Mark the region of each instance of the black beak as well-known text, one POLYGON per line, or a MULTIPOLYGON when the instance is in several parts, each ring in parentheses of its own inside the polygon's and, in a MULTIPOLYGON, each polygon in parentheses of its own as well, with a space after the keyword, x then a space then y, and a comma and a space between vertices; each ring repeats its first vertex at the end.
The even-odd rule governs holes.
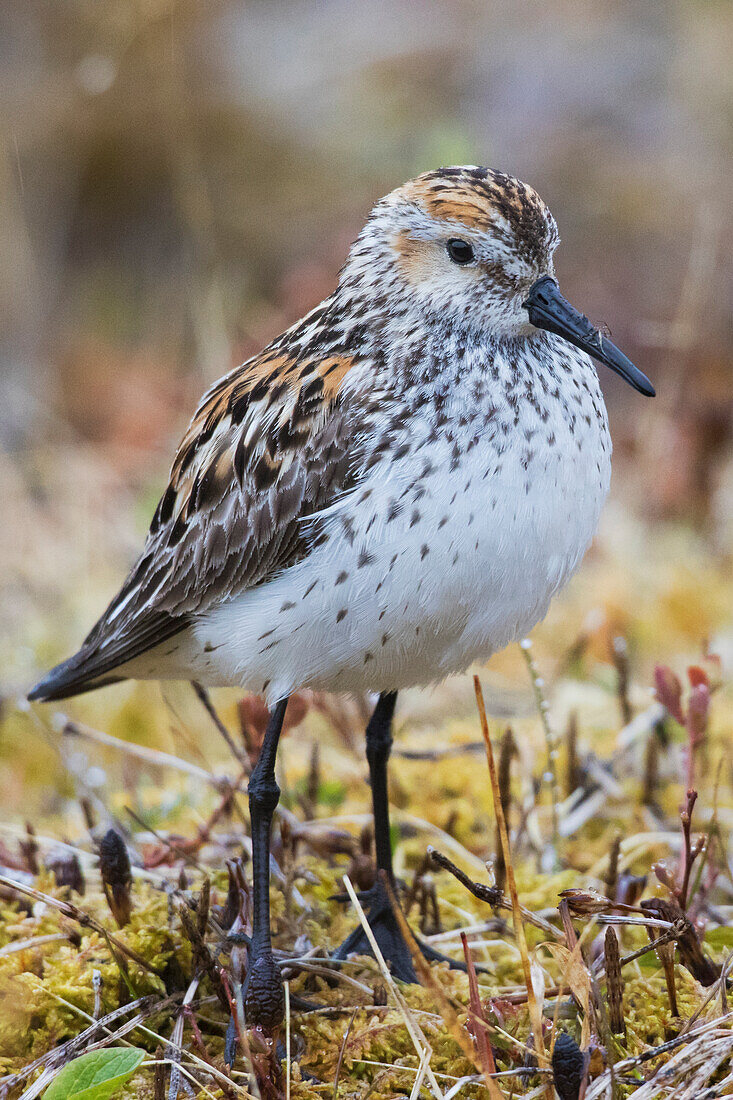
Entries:
POLYGON ((563 297, 554 279, 546 274, 533 284, 523 305, 528 310, 530 323, 536 327, 557 334, 615 372, 639 392, 647 396, 655 396, 655 390, 648 378, 608 339, 595 329, 586 316, 576 309, 563 297))

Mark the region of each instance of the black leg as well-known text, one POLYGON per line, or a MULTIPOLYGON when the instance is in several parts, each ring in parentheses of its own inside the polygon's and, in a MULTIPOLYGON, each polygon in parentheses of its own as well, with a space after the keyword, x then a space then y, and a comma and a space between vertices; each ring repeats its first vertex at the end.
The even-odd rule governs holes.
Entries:
POLYGON ((244 995, 245 1018, 248 1025, 275 1028, 284 1018, 284 991, 279 967, 273 955, 271 941, 269 887, 270 835, 273 814, 279 800, 280 790, 275 777, 275 763, 278 744, 288 700, 287 698, 277 703, 272 709, 259 758, 250 778, 248 789, 252 838, 253 892, 253 929, 244 995))
MULTIPOLYGON (((373 808, 375 846, 377 869, 386 873, 391 886, 395 885, 391 852, 388 798, 387 765, 392 743, 391 726, 397 698, 396 692, 381 694, 366 730, 366 753, 369 766, 373 808)), ((417 980, 409 950, 405 942, 394 914, 386 891, 380 880, 361 898, 367 910, 369 924, 383 956, 397 979, 413 982, 417 980)), ((338 948, 334 957, 345 958, 350 954, 371 954, 371 946, 360 924, 338 948)))
MULTIPOLYGON (((394 892, 395 886, 390 837, 387 768, 392 742, 392 723, 397 697, 397 692, 381 694, 366 730, 366 753, 369 766, 373 808, 375 848, 377 870, 385 872, 394 892)), ((388 894, 379 880, 361 899, 366 906, 369 924, 381 951, 395 977, 404 981, 417 981, 412 958, 391 906, 388 894)), ((360 924, 335 951, 334 958, 345 959, 350 954, 371 954, 371 946, 360 924)), ((418 944, 423 955, 430 961, 446 961, 454 968, 465 970, 465 965, 437 951, 418 939, 418 944)))
POLYGON ((366 730, 366 754, 369 767, 373 809, 375 847, 377 868, 386 872, 391 886, 394 886, 390 831, 388 793, 387 766, 392 744, 392 723, 397 697, 397 692, 381 694, 366 730))

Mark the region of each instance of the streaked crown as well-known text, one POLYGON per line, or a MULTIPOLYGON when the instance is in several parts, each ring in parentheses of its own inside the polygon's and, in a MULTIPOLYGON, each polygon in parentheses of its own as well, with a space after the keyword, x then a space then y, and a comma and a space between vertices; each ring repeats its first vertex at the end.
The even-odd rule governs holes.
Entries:
POLYGON ((521 305, 531 285, 544 274, 553 274, 552 257, 559 240, 556 223, 547 206, 533 188, 511 176, 484 167, 460 166, 428 171, 391 192, 376 205, 344 269, 344 286, 365 283, 388 285, 393 309, 403 301, 436 319, 496 334, 511 334, 528 330, 527 314, 521 305))

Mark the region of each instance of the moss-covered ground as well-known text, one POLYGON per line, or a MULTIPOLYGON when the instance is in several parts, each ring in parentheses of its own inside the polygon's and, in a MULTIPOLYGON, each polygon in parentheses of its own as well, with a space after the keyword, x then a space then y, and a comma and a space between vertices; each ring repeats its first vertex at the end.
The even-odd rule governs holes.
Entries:
MULTIPOLYGON (((232 1069, 226 1064, 227 995, 236 1001, 245 948, 230 933, 248 930, 247 770, 257 753, 260 714, 231 691, 213 695, 237 757, 189 686, 122 685, 59 707, 30 707, 7 697, 0 730, 0 875, 0 1086, 8 1097, 29 1096, 87 1042, 134 1043, 150 1055, 121 1093, 130 1097, 284 1095, 300 1098, 424 1096, 551 1096, 550 1076, 528 1006, 527 961, 547 1057, 560 1031, 577 1040, 588 1065, 587 1097, 733 1095, 733 1039, 724 978, 711 982, 733 947, 731 689, 725 678, 733 648, 731 571, 688 530, 657 527, 653 542, 643 524, 612 511, 593 554, 525 651, 515 646, 480 671, 495 756, 510 726, 515 747, 502 780, 519 901, 525 914, 526 960, 516 937, 508 885, 502 905, 493 907, 425 857, 430 845, 486 887, 501 873, 494 802, 471 676, 400 699, 391 772, 394 859, 411 925, 452 957, 462 960, 461 928, 478 972, 473 1005, 480 1018, 470 1026, 471 983, 466 974, 434 964, 427 984, 395 986, 369 957, 332 967, 327 957, 358 919, 352 904, 341 899, 344 874, 363 888, 373 875, 368 832, 368 793, 361 732, 367 702, 303 696, 301 721, 284 738, 278 767, 283 796, 272 842, 278 871, 272 886, 275 944, 286 967, 291 1012, 274 1051, 260 1050, 262 1036, 245 1034, 232 1069), (119 928, 102 887, 99 842, 111 827, 123 838, 132 866, 130 921, 119 928), (679 906, 676 940, 624 962, 670 924, 648 925, 661 911, 637 904, 641 898, 679 906), (690 777, 698 794, 690 828, 690 848, 700 847, 684 891, 685 841, 680 815, 690 777), (609 918, 615 921, 623 979, 609 990, 604 947, 609 918), (677 939, 698 940, 710 969, 701 971, 677 939), (66 1045, 100 1018, 103 1024, 77 1047, 66 1045), (562 890, 586 892, 571 896, 564 923, 558 907, 562 890), (611 1031, 619 997, 624 1032, 611 1031), (205 951, 189 927, 199 919, 205 951), (682 697, 676 717, 675 673, 682 697), (655 683, 668 709, 654 702, 655 683)), ((55 656, 53 640, 39 632, 36 661, 55 656)), ((558 1081, 559 1096, 578 1095, 572 1081, 558 1081)))

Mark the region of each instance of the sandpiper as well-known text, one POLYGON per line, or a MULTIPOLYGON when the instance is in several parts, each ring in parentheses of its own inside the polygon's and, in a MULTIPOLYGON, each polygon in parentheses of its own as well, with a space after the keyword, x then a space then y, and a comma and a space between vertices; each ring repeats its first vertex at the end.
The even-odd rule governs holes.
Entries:
MULTIPOLYGON (((550 211, 532 187, 497 171, 472 166, 432 170, 379 200, 345 261, 335 292, 255 357, 222 378, 204 396, 176 456, 141 555, 123 586, 76 654, 53 670, 29 695, 34 700, 56 700, 125 678, 186 679, 209 685, 235 685, 265 695, 272 711, 262 751, 249 785, 253 848, 253 936, 245 1002, 248 1021, 274 1027, 283 1016, 282 982, 271 947, 268 888, 270 827, 279 796, 274 759, 288 698, 297 687, 380 693, 366 736, 374 808, 377 865, 392 879, 386 769, 397 690, 441 680, 526 634, 545 614, 551 598, 575 571, 593 535, 609 485, 611 450, 605 407, 592 358, 610 367, 644 395, 654 395, 650 381, 559 292, 552 263, 559 236, 550 211)), ((410 959, 381 884, 370 897, 369 920, 398 977, 414 977, 410 959)), ((366 941, 355 932, 340 951, 363 950, 366 941)))

